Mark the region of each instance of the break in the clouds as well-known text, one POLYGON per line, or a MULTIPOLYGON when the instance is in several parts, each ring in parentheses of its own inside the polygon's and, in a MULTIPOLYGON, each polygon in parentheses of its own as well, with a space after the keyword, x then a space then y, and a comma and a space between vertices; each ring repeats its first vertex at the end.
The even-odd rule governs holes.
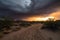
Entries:
POLYGON ((55 4, 58 5, 55 3, 54 2, 58 0, 0 0, 0 15, 11 15, 9 16, 17 14, 18 15, 21 17, 25 16, 24 17, 31 15, 29 16, 34 15, 44 14, 52 12, 56 10, 57 6, 55 8, 54 6, 55 4), (27 12, 28 12, 28 13, 27 14, 27 12))

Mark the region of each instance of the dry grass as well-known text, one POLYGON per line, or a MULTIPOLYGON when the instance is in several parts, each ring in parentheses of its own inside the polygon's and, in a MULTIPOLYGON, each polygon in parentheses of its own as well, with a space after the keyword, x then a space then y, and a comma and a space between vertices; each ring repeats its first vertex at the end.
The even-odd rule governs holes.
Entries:
POLYGON ((40 24, 35 24, 27 28, 19 30, 19 31, 11 33, 3 37, 1 40, 60 40, 60 32, 55 32, 55 33, 47 30, 43 30, 39 29, 44 25, 40 24))

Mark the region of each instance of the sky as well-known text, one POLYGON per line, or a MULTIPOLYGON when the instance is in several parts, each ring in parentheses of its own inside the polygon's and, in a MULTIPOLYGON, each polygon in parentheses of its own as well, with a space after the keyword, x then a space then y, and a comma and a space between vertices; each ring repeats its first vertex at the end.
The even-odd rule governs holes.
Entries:
POLYGON ((59 19, 60 15, 60 11, 59 13, 60 9, 60 1, 58 0, 0 0, 0 16, 9 16, 14 18, 15 19, 21 20, 22 19, 27 19, 31 17, 32 18, 33 17, 37 17, 35 16, 39 17, 42 17, 53 16, 57 19, 59 19))

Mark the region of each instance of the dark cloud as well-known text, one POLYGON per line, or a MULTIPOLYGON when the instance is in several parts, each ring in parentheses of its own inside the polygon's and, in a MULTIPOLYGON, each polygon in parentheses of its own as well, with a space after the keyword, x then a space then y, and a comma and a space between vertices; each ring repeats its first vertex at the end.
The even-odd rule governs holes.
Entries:
POLYGON ((35 13, 38 12, 44 13, 48 13, 54 11, 55 11, 56 7, 57 9, 59 5, 60 7, 59 2, 59 0, 41 0, 43 1, 39 0, 34 1, 36 0, 34 0, 31 8, 31 11, 35 13))
POLYGON ((26 8, 30 6, 29 5, 30 1, 26 0, 0 0, 0 6, 2 6, 6 7, 12 10, 17 11, 24 12, 22 11, 26 12, 30 9, 26 8), (3 4, 4 5, 2 5, 2 4, 3 4))
POLYGON ((0 16, 10 16, 16 18, 25 18, 31 16, 39 15, 48 14, 57 10, 60 6, 60 0, 0 0, 0 16))

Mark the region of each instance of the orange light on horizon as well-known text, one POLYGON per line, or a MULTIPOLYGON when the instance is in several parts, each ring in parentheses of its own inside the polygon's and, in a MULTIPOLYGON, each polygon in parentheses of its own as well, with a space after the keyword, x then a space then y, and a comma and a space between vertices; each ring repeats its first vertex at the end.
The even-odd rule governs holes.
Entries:
POLYGON ((43 18, 39 17, 31 17, 24 20, 31 21, 46 21, 50 18, 54 19, 53 18, 55 17, 41 17, 43 18))
POLYGON ((52 13, 45 17, 43 16, 37 16, 29 17, 23 20, 30 21, 45 21, 49 20, 49 18, 56 20, 60 20, 60 10, 56 10, 58 11, 52 13))
POLYGON ((52 13, 48 16, 52 16, 55 17, 55 20, 60 20, 60 11, 57 11, 52 13))

